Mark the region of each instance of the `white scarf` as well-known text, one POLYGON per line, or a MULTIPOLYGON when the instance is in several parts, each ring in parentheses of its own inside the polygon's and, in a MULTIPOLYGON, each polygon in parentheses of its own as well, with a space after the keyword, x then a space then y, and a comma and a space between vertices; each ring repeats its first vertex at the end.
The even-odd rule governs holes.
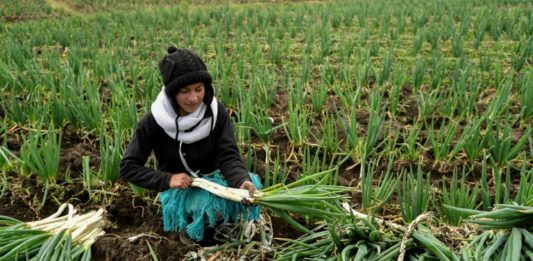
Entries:
MULTIPOLYGON (((211 126, 211 117, 205 118, 204 120, 204 115, 207 109, 207 105, 203 103, 193 112, 178 118, 178 125, 179 131, 178 136, 178 140, 183 143, 190 144, 207 137, 214 128, 216 124, 218 109, 217 99, 213 97, 210 107, 213 113, 213 126, 211 126), (192 131, 184 132, 195 126, 196 126, 192 131)), ((151 111, 158 125, 162 127, 165 132, 173 139, 175 139, 177 130, 176 129, 175 121, 177 114, 171 104, 171 101, 164 91, 165 87, 163 85, 163 88, 158 95, 156 99, 151 106, 151 111)))

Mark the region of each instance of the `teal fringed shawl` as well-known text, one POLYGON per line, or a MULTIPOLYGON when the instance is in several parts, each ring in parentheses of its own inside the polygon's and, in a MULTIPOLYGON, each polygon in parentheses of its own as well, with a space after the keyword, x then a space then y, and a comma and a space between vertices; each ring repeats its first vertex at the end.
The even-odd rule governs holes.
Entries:
MULTIPOLYGON (((163 223, 165 231, 179 231, 186 229, 188 234, 191 239, 198 241, 203 240, 205 227, 204 218, 206 215, 209 221, 208 225, 212 228, 215 226, 217 213, 223 217, 225 223, 230 222, 237 222, 241 217, 243 221, 255 220, 259 219, 260 211, 259 206, 249 207, 244 206, 239 202, 235 202, 221 198, 202 189, 191 187, 185 190, 179 189, 170 189, 161 193, 160 198, 162 205, 163 223)), ((229 187, 220 170, 216 170, 212 175, 204 176, 204 179, 229 187)), ((258 175, 250 172, 249 175, 253 183, 259 191, 262 187, 260 179, 258 175)))

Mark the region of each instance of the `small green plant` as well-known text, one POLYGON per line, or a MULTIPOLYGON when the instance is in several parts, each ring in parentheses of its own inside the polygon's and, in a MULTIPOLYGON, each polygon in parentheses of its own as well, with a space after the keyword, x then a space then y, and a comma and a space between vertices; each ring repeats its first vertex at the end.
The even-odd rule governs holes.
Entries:
POLYGON ((384 118, 383 105, 383 96, 379 91, 375 90, 370 93, 369 100, 369 117, 367 129, 367 134, 365 138, 364 136, 361 154, 361 158, 363 161, 367 160, 369 156, 379 148, 383 142, 378 143, 379 139, 382 138, 382 134, 384 118))
POLYGON ((522 77, 521 76, 519 83, 520 89, 519 94, 520 92, 521 110, 521 116, 524 121, 526 121, 532 117, 533 115, 533 74, 529 74, 522 77))
POLYGON ((413 71, 412 78, 412 82, 416 90, 419 90, 424 80, 425 69, 425 65, 423 57, 418 57, 416 60, 416 62, 413 71))
POLYGON ((326 85, 321 85, 311 90, 311 102, 313 106, 313 111, 318 114, 319 113, 323 111, 328 95, 328 89, 326 85))
POLYGON ((398 116, 397 115, 400 102, 400 96, 401 90, 405 83, 407 77, 402 66, 400 68, 396 70, 400 71, 396 74, 396 78, 393 79, 393 83, 392 90, 390 90, 389 97, 389 111, 392 117, 398 116))
POLYGON ((361 166, 361 172, 365 173, 361 176, 362 203, 362 207, 364 212, 372 216, 380 210, 390 199, 397 187, 398 179, 392 175, 393 158, 392 157, 388 159, 387 169, 381 173, 377 185, 373 184, 376 165, 379 164, 379 159, 370 163, 368 167, 363 163, 361 166))
POLYGON ((494 121, 506 111, 509 105, 509 99, 511 94, 512 86, 512 79, 508 78, 503 84, 498 84, 501 83, 497 80, 495 80, 495 83, 500 86, 497 89, 497 94, 494 99, 490 104, 484 114, 489 121, 494 121))
POLYGON ((421 150, 423 147, 423 145, 419 143, 418 139, 422 128, 422 124, 417 121, 412 125, 408 125, 403 128, 400 133, 403 141, 399 145, 399 150, 402 156, 407 160, 418 160, 420 155, 421 150))
POLYGON ((520 42, 516 48, 515 53, 513 56, 512 65, 513 65, 513 69, 518 72, 519 71, 523 69, 527 62, 528 58, 532 56, 533 52, 533 37, 529 37, 529 41, 527 42, 524 41, 520 42))
POLYGON ((102 105, 99 92, 99 88, 93 84, 83 75, 78 80, 74 79, 75 72, 67 71, 67 76, 66 83, 60 91, 66 100, 70 101, 67 106, 66 113, 68 120, 73 124, 80 127, 84 127, 89 130, 100 130, 101 118, 102 114, 101 107, 102 105), (81 88, 78 86, 84 86, 81 88))
POLYGON ((96 175, 90 168, 90 157, 88 156, 83 156, 82 159, 82 176, 85 187, 87 190, 90 198, 92 196, 93 180, 93 179, 96 175))
POLYGON ((427 126, 428 132, 427 132, 430 143, 433 150, 433 155, 436 162, 441 162, 448 158, 450 154, 453 139, 455 140, 457 125, 457 123, 452 121, 442 121, 442 122, 438 131, 435 130, 433 120, 430 125, 427 126))
POLYGON ((379 82, 378 83, 379 85, 383 85, 389 79, 391 72, 392 63, 393 55, 394 50, 392 46, 391 46, 385 55, 383 63, 383 68, 381 74, 379 78, 379 82))
POLYGON ((341 142, 339 138, 336 120, 331 116, 329 112, 325 112, 321 126, 322 126, 316 133, 310 132, 316 141, 322 148, 330 153, 334 153, 340 150, 340 146, 341 142))
POLYGON ((526 166, 528 164, 522 164, 519 187, 515 197, 513 201, 520 205, 533 206, 533 186, 530 185, 533 184, 533 169, 528 170, 526 166))
POLYGON ((265 176, 264 180, 265 188, 277 184, 282 184, 286 183, 289 172, 289 167, 288 169, 287 161, 281 157, 279 147, 276 151, 276 156, 274 160, 271 160, 271 155, 272 151, 271 150, 270 145, 264 145, 263 149, 265 150, 265 176))
POLYGON ((439 89, 428 91, 430 92, 426 94, 422 92, 421 92, 416 96, 416 100, 418 107, 418 119, 421 120, 426 120, 431 117, 434 112, 436 107, 439 100, 439 89))
MULTIPOLYGON (((462 176, 459 182, 457 170, 456 167, 453 171, 453 175, 448 187, 444 178, 443 177, 442 192, 442 203, 443 205, 469 209, 476 209, 479 190, 477 185, 472 188, 470 188, 466 182, 466 177, 465 168, 462 169, 462 176)), ((468 216, 455 210, 443 207, 440 207, 439 212, 446 222, 452 225, 457 226, 468 216)))
POLYGON ((445 69, 444 56, 439 52, 434 52, 432 53, 431 74, 431 85, 432 89, 436 89, 440 87, 442 82, 445 77, 445 69))
POLYGON ((409 223, 415 219, 418 216, 428 210, 430 199, 432 197, 432 193, 430 183, 430 173, 427 173, 425 180, 421 165, 419 162, 417 169, 416 179, 412 173, 412 167, 410 172, 403 173, 401 186, 398 187, 398 194, 400 201, 400 211, 404 222, 409 223))
POLYGON ((304 149, 302 164, 302 170, 299 177, 304 177, 313 173, 317 173, 329 170, 334 169, 330 175, 327 184, 333 185, 337 185, 339 171, 336 167, 338 159, 337 159, 336 155, 330 156, 319 148, 312 154, 310 146, 305 146, 304 149))
POLYGON ((413 53, 414 55, 419 54, 423 46, 424 40, 424 34, 421 30, 416 36, 415 40, 413 44, 413 53))
POLYGON ((249 119, 250 128, 252 129, 257 137, 259 137, 262 142, 267 143, 269 142, 271 138, 273 133, 278 129, 282 128, 284 125, 273 126, 273 118, 269 115, 268 111, 260 108, 255 109, 249 108, 247 119, 249 119))
POLYGON ((500 165, 504 165, 509 161, 515 159, 522 151, 527 142, 529 137, 531 137, 531 126, 528 126, 516 144, 513 145, 512 140, 510 116, 508 114, 503 125, 496 122, 492 122, 489 129, 486 134, 487 142, 487 146, 491 156, 494 161, 500 165))
POLYGON ((289 109, 288 122, 283 125, 291 143, 294 146, 302 146, 307 140, 307 135, 308 137, 310 123, 309 114, 305 107, 299 107, 291 102, 289 104, 289 109))
POLYGON ((465 152, 466 156, 469 160, 474 160, 480 157, 483 149, 485 140, 481 134, 481 125, 485 122, 484 117, 476 119, 471 123, 469 122, 462 131, 461 135, 458 139, 454 147, 450 153, 448 157, 453 157, 459 153, 462 149, 465 152))
POLYGON ((115 132, 113 137, 106 133, 104 129, 100 133, 100 157, 101 161, 100 166, 100 173, 101 179, 107 186, 111 186, 118 180, 119 174, 119 165, 123 150, 122 147, 122 141, 120 133, 115 132))
POLYGON ((24 139, 20 152, 20 157, 23 162, 22 167, 25 173, 36 174, 45 185, 45 189, 42 202, 43 206, 47 198, 49 185, 54 184, 59 170, 61 141, 61 133, 57 134, 52 123, 48 126, 48 129, 44 129, 42 123, 39 124, 35 132, 28 134, 24 139))
POLYGON ((454 34, 452 38, 452 52, 455 57, 460 57, 464 55, 464 40, 462 35, 460 35, 454 34))

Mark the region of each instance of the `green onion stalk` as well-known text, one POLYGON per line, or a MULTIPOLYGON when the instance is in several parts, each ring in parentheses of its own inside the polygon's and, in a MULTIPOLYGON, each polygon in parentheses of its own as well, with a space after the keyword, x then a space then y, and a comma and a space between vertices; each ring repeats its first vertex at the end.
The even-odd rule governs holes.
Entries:
POLYGON ((248 191, 244 189, 230 188, 222 186, 201 178, 193 178, 192 186, 204 189, 220 197, 237 202, 248 201, 253 204, 261 205, 270 209, 279 214, 289 223, 297 226, 301 230, 308 231, 302 227, 295 224, 295 221, 284 212, 292 212, 308 216, 329 220, 347 215, 338 204, 339 201, 348 197, 342 194, 352 189, 348 187, 329 185, 321 185, 329 179, 328 173, 332 172, 332 170, 328 170, 307 176, 287 185, 283 184, 278 184, 261 190, 256 192, 251 197, 248 191), (301 185, 308 184, 312 180, 318 180, 315 185, 301 185))
POLYGON ((104 220, 104 209, 101 208, 95 211, 91 211, 84 214, 77 214, 77 212, 71 204, 62 204, 56 213, 42 220, 30 222, 23 222, 7 216, 0 216, 0 260, 17 260, 23 258, 33 260, 91 260, 91 246, 99 236, 106 234, 103 230, 104 220), (67 207, 68 205, 68 214, 60 216, 67 207))
POLYGON ((469 244, 462 248, 461 255, 463 260, 533 260, 533 235, 531 232, 533 229, 533 206, 528 206, 513 204, 496 204, 492 211, 481 211, 454 207, 445 205, 445 207, 461 212, 469 216, 470 219, 465 222, 477 224, 485 231, 472 239, 469 244))
POLYGON ((496 204, 492 211, 483 211, 453 207, 445 204, 445 207, 468 215, 470 219, 465 221, 480 225, 482 229, 511 229, 515 227, 524 228, 529 231, 533 230, 533 206, 524 206, 512 204, 496 204))

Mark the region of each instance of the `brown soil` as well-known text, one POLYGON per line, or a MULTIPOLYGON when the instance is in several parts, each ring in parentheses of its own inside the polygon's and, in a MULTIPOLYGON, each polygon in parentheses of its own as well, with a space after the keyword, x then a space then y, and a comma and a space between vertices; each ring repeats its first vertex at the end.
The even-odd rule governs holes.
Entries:
POLYGON ((47 14, 39 14, 31 15, 27 14, 19 15, 7 15, 2 17, 1 19, 2 19, 6 22, 12 23, 17 22, 22 22, 32 20, 37 20, 51 18, 55 18, 60 16, 59 14, 54 12, 55 13, 47 14))
MULTIPOLYGON (((37 214, 35 210, 31 209, 25 202, 18 198, 14 197, 8 193, 2 197, 0 197, 0 215, 3 215, 15 218, 21 221, 31 221, 39 218, 39 214, 37 214)), ((40 216, 45 217, 50 215, 57 211, 57 204, 51 203, 46 205, 40 211, 40 216)))
POLYGON ((121 191, 118 197, 114 199, 113 204, 106 208, 110 224, 106 230, 107 234, 97 240, 93 246, 93 260, 152 260, 148 243, 151 246, 154 252, 160 260, 178 260, 184 257, 186 253, 194 248, 185 246, 177 239, 168 234, 163 231, 162 226, 161 214, 158 206, 133 196, 130 191, 121 191), (128 238, 140 235, 144 235, 133 241, 128 240, 128 238))
POLYGON ((73 145, 66 144, 62 144, 60 156, 60 168, 59 172, 58 181, 62 181, 63 175, 69 170, 72 178, 79 177, 82 172, 82 162, 83 156, 90 156, 90 165, 92 170, 96 170, 99 168, 100 160, 99 150, 94 147, 96 146, 86 143, 71 144, 73 145))

